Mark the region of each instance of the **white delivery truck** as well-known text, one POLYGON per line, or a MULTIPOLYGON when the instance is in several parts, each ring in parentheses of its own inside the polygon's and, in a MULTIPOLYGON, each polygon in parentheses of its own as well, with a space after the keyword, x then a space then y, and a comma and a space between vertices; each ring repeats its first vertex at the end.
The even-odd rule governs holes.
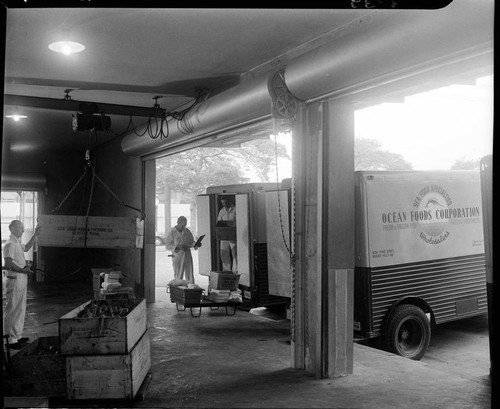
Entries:
POLYGON ((356 247, 354 305, 354 330, 358 335, 368 338, 382 336, 386 347, 397 354, 417 360, 423 356, 430 340, 432 325, 469 317, 487 312, 487 304, 480 175, 477 171, 437 171, 373 172, 356 172, 355 198, 356 208, 356 247))
MULTIPOLYGON (((395 353, 416 360, 423 356, 430 340, 431 325, 487 313, 487 300, 480 178, 480 173, 475 171, 358 171, 355 178, 356 228, 356 250, 354 290, 354 322, 355 336, 363 338, 377 338, 383 340, 386 348, 395 353)), ((220 207, 220 198, 230 195, 238 211, 234 235, 238 248, 238 271, 241 275, 240 282, 244 303, 247 307, 289 305, 291 294, 291 263, 286 242, 290 243, 290 218, 291 182, 287 180, 279 184, 250 184, 209 187, 205 195, 198 196, 198 230, 209 235, 206 245, 199 250, 200 266, 205 266, 206 271, 220 269, 218 242, 224 229, 216 227, 216 215, 220 207), (276 226, 284 226, 286 233, 276 226)))

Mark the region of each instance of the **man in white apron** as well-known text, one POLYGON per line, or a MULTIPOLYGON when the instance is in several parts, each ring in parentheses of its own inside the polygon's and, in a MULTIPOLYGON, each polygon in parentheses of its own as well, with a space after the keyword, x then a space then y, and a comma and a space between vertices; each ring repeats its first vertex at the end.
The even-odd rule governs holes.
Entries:
POLYGON ((190 248, 197 250, 198 246, 193 246, 195 242, 193 235, 190 230, 186 228, 187 220, 185 216, 180 216, 177 221, 177 225, 172 228, 166 238, 166 249, 172 251, 173 262, 174 278, 187 280, 191 283, 194 283, 193 265, 193 261, 190 248))
POLYGON ((21 238, 24 232, 24 224, 19 220, 15 220, 10 223, 9 228, 11 233, 3 248, 3 255, 5 263, 7 279, 6 290, 6 304, 3 317, 4 319, 4 334, 9 336, 9 344, 12 349, 21 349, 29 339, 22 336, 24 325, 26 309, 26 299, 28 278, 28 274, 32 272, 26 262, 24 252, 29 251, 33 245, 40 231, 40 227, 36 228, 34 234, 26 244, 21 244, 21 238))
MULTIPOLYGON (((222 263, 222 269, 226 271, 232 271, 236 273, 238 269, 237 264, 237 246, 236 241, 232 240, 220 240, 220 255, 222 263)), ((220 199, 223 206, 219 212, 218 217, 218 221, 228 222, 228 225, 235 226, 236 220, 236 210, 234 206, 230 200, 225 198, 220 199)))

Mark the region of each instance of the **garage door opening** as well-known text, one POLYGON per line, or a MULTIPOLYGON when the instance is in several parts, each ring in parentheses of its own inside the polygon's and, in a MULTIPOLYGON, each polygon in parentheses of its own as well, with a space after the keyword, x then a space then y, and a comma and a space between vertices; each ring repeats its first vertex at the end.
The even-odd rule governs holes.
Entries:
MULTIPOLYGON (((172 264, 171 251, 166 249, 165 240, 172 227, 176 225, 179 216, 185 216, 187 220, 187 227, 196 238, 205 233, 197 225, 197 196, 205 193, 208 186, 231 185, 250 183, 276 183, 276 181, 291 177, 291 143, 292 137, 291 133, 280 133, 277 137, 273 135, 262 135, 258 139, 236 140, 226 140, 217 145, 213 144, 156 159, 156 216, 155 220, 156 268, 155 287, 166 287, 174 277, 172 264)), ((204 268, 201 274, 197 251, 192 251, 195 283, 204 289, 208 288, 208 276, 211 270, 204 268)))
MULTIPOLYGON (((1 193, 1 236, 2 250, 5 243, 8 239, 10 235, 9 224, 14 220, 20 220, 24 225, 25 230, 22 237, 22 242, 26 243, 34 233, 39 210, 39 196, 37 191, 25 190, 14 191, 2 190, 1 193)), ((43 281, 42 271, 36 268, 39 263, 36 245, 25 253, 26 260, 32 267, 35 274, 29 276, 29 279, 35 281, 43 281)))

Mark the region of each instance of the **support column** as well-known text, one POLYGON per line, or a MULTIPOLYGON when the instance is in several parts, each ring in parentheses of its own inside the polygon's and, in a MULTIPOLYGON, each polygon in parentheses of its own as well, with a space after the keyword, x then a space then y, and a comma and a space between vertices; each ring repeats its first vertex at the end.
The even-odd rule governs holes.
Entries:
POLYGON ((323 150, 324 156, 323 162, 325 171, 322 184, 324 203, 322 215, 324 228, 322 244, 324 249, 323 266, 323 303, 326 310, 326 320, 322 320, 324 337, 327 341, 327 362, 324 366, 323 376, 329 377, 344 376, 353 372, 353 322, 355 243, 354 162, 354 111, 352 106, 335 102, 324 102, 323 150))
POLYGON ((329 102, 318 102, 301 109, 294 134, 294 169, 296 264, 294 280, 296 289, 293 294, 295 318, 293 328, 293 364, 295 368, 303 368, 314 373, 319 378, 343 376, 353 372, 353 339, 354 237, 354 112, 352 106, 329 102))
POLYGON ((155 302, 155 266, 156 256, 155 233, 156 222, 155 217, 156 179, 156 171, 155 160, 142 161, 142 180, 143 192, 142 196, 143 200, 142 207, 144 209, 146 216, 144 230, 144 241, 142 253, 141 268, 142 266, 141 277, 142 285, 144 294, 143 295, 147 302, 155 302))

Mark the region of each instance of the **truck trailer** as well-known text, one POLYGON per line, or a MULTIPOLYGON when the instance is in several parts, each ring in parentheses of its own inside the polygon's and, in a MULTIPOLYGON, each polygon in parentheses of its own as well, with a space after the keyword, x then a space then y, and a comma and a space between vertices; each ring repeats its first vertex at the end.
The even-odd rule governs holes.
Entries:
MULTIPOLYGON (((387 350, 418 361, 424 354, 431 338, 431 326, 487 313, 487 301, 480 175, 477 171, 357 171, 355 175, 355 213, 354 334, 357 338, 368 339, 378 338, 387 350)), ((211 242, 200 254, 200 264, 216 271, 220 266, 217 243, 225 232, 219 232, 214 219, 221 195, 231 195, 236 205, 237 220, 233 235, 238 244, 238 271, 241 275, 240 284, 248 308, 263 306, 290 305, 292 265, 290 258, 290 241, 294 230, 290 217, 291 183, 285 180, 281 183, 250 184, 210 187, 198 200, 198 228, 210 232, 211 242)))
POLYGON ((355 186, 356 226, 356 251, 354 289, 354 334, 367 338, 381 337, 387 349, 400 355, 417 360, 423 356, 431 338, 431 325, 438 324, 487 313, 486 283, 480 178, 479 171, 439 171, 371 172, 356 172, 355 186))

